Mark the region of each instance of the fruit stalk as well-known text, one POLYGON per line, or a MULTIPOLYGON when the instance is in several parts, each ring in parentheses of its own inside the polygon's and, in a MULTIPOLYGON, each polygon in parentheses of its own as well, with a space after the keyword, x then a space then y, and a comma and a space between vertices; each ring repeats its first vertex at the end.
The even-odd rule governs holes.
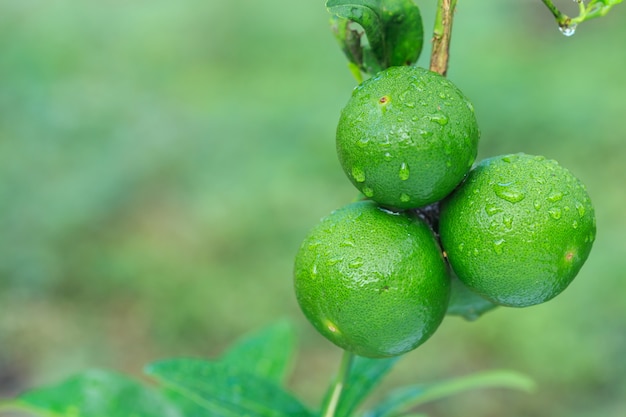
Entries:
POLYGON ((340 367, 331 388, 331 392, 323 406, 320 415, 323 417, 334 417, 344 387, 349 376, 350 371, 354 358, 354 354, 346 350, 343 350, 343 355, 341 361, 340 367))
POLYGON ((438 0, 437 12, 435 22, 432 43, 432 48, 430 66, 430 70, 446 76, 449 58, 449 52, 453 20, 453 16, 456 6, 457 0, 438 0))

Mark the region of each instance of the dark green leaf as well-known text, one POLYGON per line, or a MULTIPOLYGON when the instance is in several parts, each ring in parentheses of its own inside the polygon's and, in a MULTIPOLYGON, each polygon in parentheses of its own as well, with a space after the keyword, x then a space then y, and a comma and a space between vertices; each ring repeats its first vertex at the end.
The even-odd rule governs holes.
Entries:
POLYGON ((421 16, 419 9, 412 0, 327 0, 326 5, 329 11, 335 17, 331 20, 334 33, 343 51, 351 63, 359 67, 362 71, 373 74, 390 66, 405 65, 413 64, 419 57, 423 44, 423 28, 421 16), (366 40, 360 38, 364 35, 351 26, 352 21, 358 24, 364 29, 366 40))
POLYGON ((387 66, 391 66, 410 65, 417 61, 421 52, 423 45, 423 28, 421 15, 419 9, 412 0, 383 0, 382 17, 385 30, 385 43, 387 46, 388 55, 386 58, 387 66))
POLYGON ((273 381, 265 379, 228 364, 191 359, 173 359, 155 363, 147 367, 146 372, 174 391, 179 393, 218 416, 276 417, 297 416, 308 417, 312 414, 295 398, 273 381))
POLYGON ((73 377, 57 385, 33 390, 23 394, 3 407, 13 407, 40 415, 51 416, 110 417, 186 417, 164 394, 155 389, 144 386, 124 376, 105 371, 93 370, 73 377))
MULTIPOLYGON (((346 384, 341 396, 336 412, 336 417, 346 417, 351 416, 360 404, 367 396, 380 382, 384 376, 388 373, 400 357, 380 359, 372 359, 356 356, 346 384)), ((331 395, 330 390, 326 395, 331 395)))
POLYGON ((470 390, 482 388, 506 388, 530 391, 534 388, 534 382, 527 377, 518 373, 510 371, 489 371, 442 382, 404 387, 392 392, 388 398, 384 400, 373 409, 365 414, 366 417, 387 417, 396 416, 424 403, 447 397, 470 390))
POLYGON ((271 380, 279 384, 283 382, 288 373, 295 345, 295 335, 292 325, 287 321, 282 321, 277 323, 245 337, 234 344, 230 349, 225 352, 220 361, 267 379, 271 380))
POLYGON ((452 274, 451 285, 451 295, 446 314, 460 316, 469 321, 473 321, 477 319, 485 313, 492 310, 497 307, 497 305, 485 299, 471 290, 464 284, 459 279, 455 274, 452 274))

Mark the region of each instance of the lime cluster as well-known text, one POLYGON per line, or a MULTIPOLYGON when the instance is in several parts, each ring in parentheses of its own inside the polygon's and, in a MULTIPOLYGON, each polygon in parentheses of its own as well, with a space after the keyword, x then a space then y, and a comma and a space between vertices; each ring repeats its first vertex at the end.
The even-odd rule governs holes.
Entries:
POLYGON ((295 260, 295 286, 296 296, 303 313, 320 333, 342 348, 366 357, 388 357, 408 352, 423 343, 436 331, 446 314, 459 315, 471 320, 498 306, 526 307, 544 302, 556 296, 570 284, 589 255, 596 232, 594 211, 585 187, 568 171, 553 160, 520 153, 486 159, 474 165, 480 133, 472 104, 453 83, 436 73, 413 66, 390 67, 357 87, 341 114, 337 128, 337 151, 342 168, 364 198, 333 212, 312 229, 300 247, 295 260))

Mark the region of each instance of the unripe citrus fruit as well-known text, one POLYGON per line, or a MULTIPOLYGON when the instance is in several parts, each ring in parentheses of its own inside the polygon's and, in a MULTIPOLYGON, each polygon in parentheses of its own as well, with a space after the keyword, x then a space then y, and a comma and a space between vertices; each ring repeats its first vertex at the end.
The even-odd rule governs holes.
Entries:
POLYGON ((405 214, 392 213, 380 208, 372 201, 362 201, 349 204, 326 217, 312 230, 301 245, 295 261, 295 287, 297 299, 304 314, 317 330, 334 343, 344 349, 365 357, 388 357, 402 354, 415 348, 429 338, 437 328, 445 315, 450 289, 448 270, 437 242, 429 227, 421 220, 405 214))
POLYGON ((584 185, 567 170, 554 161, 538 156, 516 154, 490 158, 482 161, 471 171, 466 180, 451 196, 442 202, 439 227, 441 241, 453 269, 459 278, 471 289, 498 304, 520 307, 534 305, 549 300, 564 290, 575 277, 590 253, 596 231, 594 210, 584 185))
POLYGON ((385 206, 403 209, 419 207, 438 201, 451 192, 462 180, 475 160, 479 135, 479 130, 472 105, 457 87, 441 75, 418 67, 401 66, 388 68, 356 88, 341 114, 337 129, 336 143, 339 159, 344 171, 352 182, 363 194, 385 206))

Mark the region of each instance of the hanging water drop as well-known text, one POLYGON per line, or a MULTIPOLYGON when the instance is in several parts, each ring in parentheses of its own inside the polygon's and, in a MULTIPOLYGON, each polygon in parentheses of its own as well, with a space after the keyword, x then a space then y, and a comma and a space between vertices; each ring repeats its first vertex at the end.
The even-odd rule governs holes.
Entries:
POLYGON ((560 32, 564 35, 568 37, 573 36, 575 33, 577 26, 576 22, 572 24, 567 24, 559 27, 560 32))

